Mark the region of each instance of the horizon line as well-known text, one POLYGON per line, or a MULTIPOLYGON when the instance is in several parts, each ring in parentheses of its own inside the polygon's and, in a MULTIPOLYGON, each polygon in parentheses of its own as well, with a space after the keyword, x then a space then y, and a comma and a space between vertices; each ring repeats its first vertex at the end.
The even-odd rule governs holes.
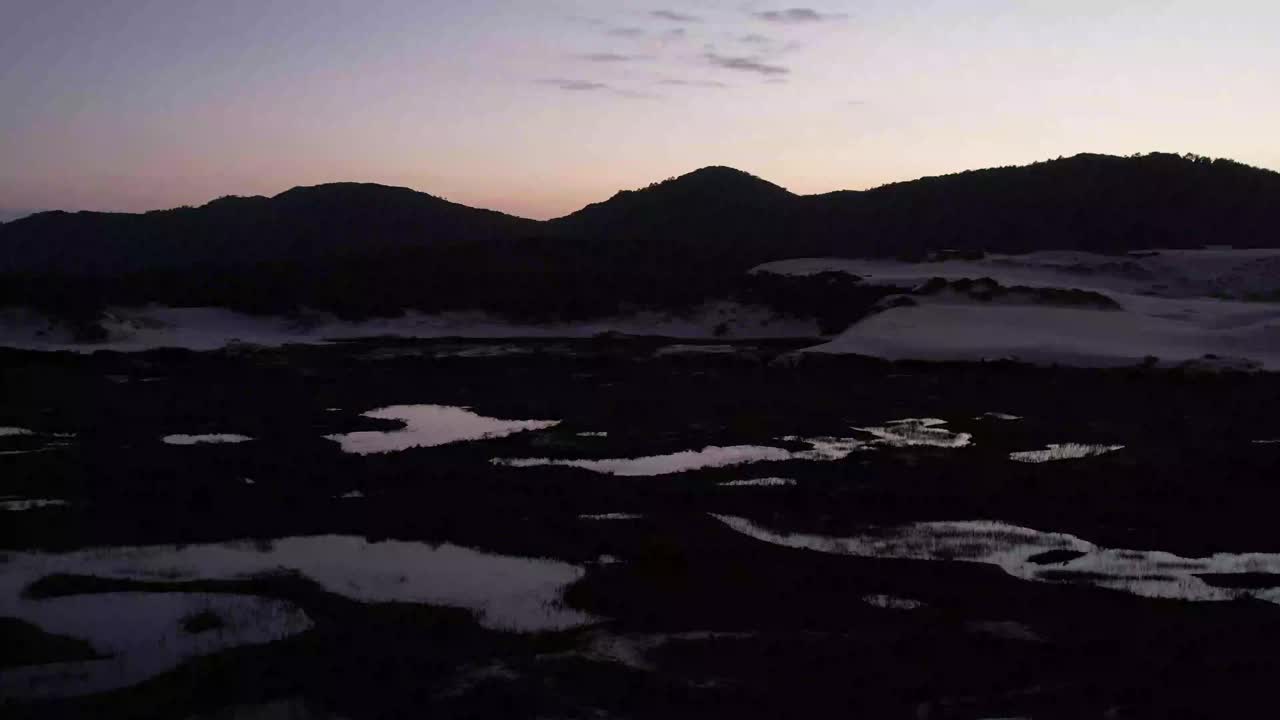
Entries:
POLYGON ((1247 163, 1230 158, 1164 151, 1139 152, 1127 155, 1082 151, 1073 154, 1018 164, 978 167, 887 182, 859 189, 841 188, 814 193, 796 193, 765 178, 729 165, 711 164, 654 181, 643 187, 617 189, 610 197, 587 203, 567 213, 541 219, 529 217, 491 208, 456 202, 443 195, 409 185, 394 185, 376 181, 340 180, 290 186, 272 195, 244 195, 228 194, 211 198, 199 204, 187 204, 136 211, 51 208, 32 210, 0 206, 0 226, 9 223, 48 213, 130 215, 140 215, 186 209, 199 209, 218 201, 228 199, 273 199, 292 191, 338 185, 372 186, 410 191, 471 209, 495 213, 531 222, 549 222, 569 216, 586 208, 605 202, 624 192, 635 192, 711 169, 727 169, 773 185, 796 197, 815 197, 845 192, 862 193, 913 182, 994 170, 1025 168, 1083 157, 1102 157, 1120 159, 1139 159, 1154 156, 1170 156, 1188 160, 1197 159, 1227 162, 1264 172, 1280 174, 1280 170, 1247 163), (2 217, 10 213, 22 213, 5 221, 2 217))

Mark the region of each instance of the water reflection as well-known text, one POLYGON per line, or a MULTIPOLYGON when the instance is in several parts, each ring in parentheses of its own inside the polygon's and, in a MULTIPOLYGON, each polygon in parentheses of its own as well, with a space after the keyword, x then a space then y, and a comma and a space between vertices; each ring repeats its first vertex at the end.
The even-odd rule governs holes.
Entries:
POLYGON ((710 345, 688 344, 674 344, 658 348, 654 353, 657 357, 686 354, 730 354, 738 352, 740 348, 736 346, 726 344, 710 345))
POLYGON ((362 537, 329 535, 278 539, 270 542, 244 542, 200 545, 121 547, 84 550, 65 554, 11 553, 0 577, 0 614, 27 584, 41 577, 59 573, 142 580, 194 580, 239 579, 265 573, 296 572, 314 581, 330 592, 364 602, 410 602, 459 607, 473 611, 481 623, 490 628, 531 631, 570 627, 589 621, 589 617, 560 604, 561 591, 584 574, 580 567, 553 560, 494 555, 447 543, 435 546, 419 542, 395 541, 371 542, 362 537))
POLYGON ((69 504, 64 500, 58 499, 32 498, 25 498, 18 496, 0 496, 0 511, 5 511, 18 512, 41 508, 65 506, 69 504))
POLYGON ((874 435, 877 439, 872 443, 894 447, 904 447, 925 446, 947 448, 959 448, 971 445, 972 435, 968 433, 955 433, 944 428, 945 420, 934 418, 910 418, 887 422, 884 426, 866 427, 858 427, 853 429, 874 435))
POLYGON ((808 449, 796 451, 772 446, 745 445, 731 446, 709 446, 702 449, 634 458, 577 459, 527 458, 493 458, 492 464, 514 467, 556 466, 573 467, 599 473, 620 476, 656 476, 716 467, 725 467, 760 462, 772 462, 794 460, 817 461, 841 460, 864 445, 860 441, 849 438, 801 438, 790 436, 782 439, 809 445, 808 449))
POLYGON ((344 452, 358 454, 387 453, 422 447, 433 447, 455 442, 503 437, 520 432, 550 428, 561 421, 543 420, 505 420, 482 416, 466 408, 440 405, 402 405, 382 408, 363 413, 364 417, 386 420, 397 420, 404 423, 404 427, 390 431, 361 431, 343 434, 327 435, 327 439, 338 442, 344 452))
POLYGON ((884 594, 875 594, 862 597, 863 602, 874 607, 883 609, 904 610, 916 610, 926 607, 925 603, 917 600, 884 594))
MULTIPOLYGON (((313 624, 306 614, 292 604, 278 600, 240 595, 192 593, 108 593, 35 600, 17 597, 9 586, 0 602, 0 616, 16 617, 53 634, 85 639, 103 659, 55 663, 9 669, 0 673, 0 694, 12 697, 66 696, 89 694, 129 686, 173 669, 186 660, 238 646, 272 642, 306 630, 313 624), (197 634, 184 629, 184 620, 198 613, 217 618, 218 627, 197 634)), ((6 566, 6 576, 14 570, 6 566)))
POLYGON ((797 482, 793 479, 773 477, 745 479, 719 483, 723 487, 772 487, 795 486, 797 482))
POLYGON ((979 420, 988 420, 1017 421, 1023 419, 1021 416, 1000 412, 986 412, 974 419, 979 420))
POLYGON ((971 621, 964 624, 968 631, 979 633, 1006 640, 1012 640, 1022 642, 1040 643, 1045 642, 1044 638, 1037 633, 1028 625, 1014 621, 971 621))
POLYGON ((32 430, 16 427, 0 427, 0 437, 24 436, 33 434, 32 430))
POLYGON ((1280 573, 1280 553, 1221 553, 1202 558, 1185 558, 1166 552, 1107 549, 1068 534, 1039 531, 995 521, 928 522, 881 529, 850 537, 778 533, 744 518, 716 515, 717 519, 734 530, 761 541, 781 546, 862 557, 971 562, 996 565, 1012 576, 1031 581, 1087 584, 1147 597, 1202 601, 1219 601, 1251 596, 1280 605, 1280 587, 1218 587, 1199 576, 1280 573), (1046 554, 1054 551, 1059 562, 1045 563, 1046 554))
POLYGON ((219 444, 233 444, 251 441, 252 437, 236 434, 173 434, 164 436, 162 440, 165 444, 176 445, 219 444))
POLYGON ((1040 463, 1073 459, 1078 459, 1096 456, 1123 449, 1124 445, 1107 445, 1072 443, 1063 444, 1049 444, 1045 450, 1014 452, 1009 455, 1011 460, 1027 463, 1040 463))

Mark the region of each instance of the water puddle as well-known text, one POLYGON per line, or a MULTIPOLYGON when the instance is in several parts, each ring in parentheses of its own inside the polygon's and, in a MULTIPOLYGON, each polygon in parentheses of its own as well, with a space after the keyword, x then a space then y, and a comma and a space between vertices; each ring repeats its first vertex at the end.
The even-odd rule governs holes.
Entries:
POLYGON ((948 421, 935 418, 909 418, 887 422, 884 426, 853 428, 862 432, 868 433, 876 437, 873 444, 899 448, 922 446, 946 448, 958 448, 971 446, 972 434, 951 432, 943 427, 948 421))
POLYGON ((857 557, 970 562, 995 565, 1016 578, 1038 582, 1087 584, 1146 597, 1198 601, 1221 601, 1250 596, 1280 605, 1280 588, 1266 583, 1224 583, 1200 576, 1280 574, 1280 553, 1221 553, 1202 558, 1186 558, 1162 551, 1136 551, 1104 548, 1068 534, 1039 531, 995 521, 932 522, 877 529, 866 534, 848 537, 777 533, 744 518, 716 515, 717 519, 737 532, 770 544, 857 557))
POLYGON ((674 344, 658 348, 653 355, 657 357, 687 354, 731 354, 736 352, 740 349, 733 345, 722 344, 718 345, 674 344))
POLYGON ((582 568, 555 560, 495 555, 447 543, 438 545, 404 541, 371 542, 362 537, 330 535, 286 538, 273 541, 174 546, 117 547, 86 550, 63 554, 9 553, 0 578, 0 617, 25 586, 44 576, 61 573, 123 579, 180 581, 240 579, 266 573, 295 572, 311 579, 330 592, 364 602, 407 602, 458 607, 473 611, 481 624, 494 629, 533 631, 567 628, 591 621, 588 615, 563 607, 560 601, 562 590, 584 575, 582 568))
POLYGON ((871 606, 883 609, 902 610, 917 610, 926 607, 926 604, 917 600, 884 594, 875 594, 862 597, 863 602, 871 606))
POLYGON ((325 436, 339 444, 344 452, 362 455, 403 451, 414 448, 434 447, 456 442, 497 438, 521 432, 545 429, 558 425, 560 421, 544 420, 505 420, 482 416, 463 407, 436 405, 403 405, 382 408, 363 413, 364 418, 401 421, 405 427, 390 431, 363 431, 325 436))
POLYGON ((65 500, 57 499, 33 498, 25 498, 18 496, 0 496, 0 511, 5 511, 18 512, 41 508, 66 506, 69 504, 65 500))
POLYGON ((1108 445, 1069 443, 1063 444, 1049 444, 1045 450, 1026 451, 1010 453, 1009 457, 1014 461, 1028 463, 1038 463, 1085 458, 1097 456, 1123 449, 1124 445, 1108 445))
POLYGON ((436 358, 449 358, 470 359, 493 358, 526 355, 545 352, 558 352, 562 354, 567 353, 568 349, 562 346, 558 347, 536 348, 517 345, 465 345, 456 347, 444 348, 436 351, 431 355, 436 358))
POLYGON ((738 480, 720 483, 721 487, 775 487, 794 486, 798 483, 793 479, 773 477, 767 477, 763 478, 758 478, 738 480))
POLYGON ((965 624, 966 629, 972 632, 978 633, 1001 639, 1033 643, 1042 643, 1046 640, 1026 624, 1014 621, 972 621, 965 624))
MULTIPOLYGON (((53 634, 85 639, 103 659, 57 663, 11 668, 0 672, 0 695, 11 697, 60 697, 90 694, 130 686, 173 669, 187 660, 239 646, 272 642, 305 631, 313 624, 298 607, 283 601, 244 595, 193 593, 107 593, 34 600, 15 596, 5 577, 5 595, 0 600, 0 615, 19 618, 53 634), (216 626, 201 632, 190 632, 188 620, 197 614, 216 619, 216 626)), ((13 569, 6 565, 6 575, 13 569)))
POLYGON ((18 449, 0 451, 0 456, 26 455, 54 451, 70 446, 69 438, 76 438, 76 433, 37 432, 26 428, 6 426, 0 428, 0 438, 38 438, 43 441, 42 445, 35 447, 28 446, 24 447, 20 444, 18 449))
POLYGON ((187 446, 201 444, 233 444, 251 441, 252 437, 236 434, 199 434, 195 435, 181 434, 165 435, 162 440, 165 444, 187 446))
POLYGON ((807 438, 787 437, 783 440, 808 444, 810 449, 797 451, 771 446, 744 445, 732 446, 709 446, 702 449, 634 458, 579 459, 523 458, 495 458, 490 461, 494 464, 511 467, 559 466, 572 467, 615 476, 658 476, 708 468, 725 467, 760 462, 773 462, 793 460, 820 461, 841 460, 864 445, 859 441, 847 438, 807 438))

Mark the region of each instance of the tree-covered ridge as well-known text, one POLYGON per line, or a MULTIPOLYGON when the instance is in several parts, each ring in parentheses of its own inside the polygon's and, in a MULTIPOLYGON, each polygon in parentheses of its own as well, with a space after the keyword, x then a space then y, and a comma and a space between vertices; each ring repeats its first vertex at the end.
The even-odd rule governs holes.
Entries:
POLYGON ((971 171, 853 191, 801 196, 746 173, 718 166, 616 195, 559 219, 540 222, 468 207, 408 189, 350 182, 294 189, 273 197, 226 197, 198 207, 135 214, 47 212, 0 226, 0 305, 89 308, 110 304, 224 305, 261 313, 305 306, 355 315, 393 314, 403 309, 480 309, 533 317, 590 317, 633 306, 674 307, 743 290, 742 273, 758 264, 777 259, 816 256, 917 258, 936 250, 1019 252, 1060 248, 1112 253, 1153 248, 1190 248, 1212 245, 1280 248, 1280 173, 1194 155, 1152 154, 1128 157, 1081 155, 1023 166, 971 171))

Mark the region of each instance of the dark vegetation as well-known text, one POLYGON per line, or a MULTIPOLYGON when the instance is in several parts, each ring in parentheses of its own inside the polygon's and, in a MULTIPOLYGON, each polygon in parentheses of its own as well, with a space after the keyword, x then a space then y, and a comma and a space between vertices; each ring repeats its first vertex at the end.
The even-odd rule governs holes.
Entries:
POLYGON ((987 277, 975 279, 964 278, 956 280, 934 277, 913 292, 918 295, 938 295, 948 291, 975 300, 986 302, 1003 299, 1013 302, 1032 302, 1039 305, 1070 307, 1085 307, 1104 310, 1118 310, 1122 308, 1117 301, 1099 292, 1079 289, 1045 288, 1016 285, 1004 286, 994 279, 987 277))
POLYGON ((181 619, 181 625, 184 631, 190 634, 198 634, 217 630, 225 626, 225 622, 221 616, 210 610, 202 610, 186 616, 181 619))
POLYGON ((948 256, 967 257, 985 250, 1015 252, 1052 248, 1114 253, 1158 247, 1185 248, 1213 244, 1271 248, 1280 244, 1280 174, 1224 160, 1153 153, 1129 158, 1086 154, 1027 166, 974 171, 855 191, 803 197, 731 168, 708 168, 612 198, 556 220, 537 222, 462 206, 403 188, 344 183, 291 190, 274 197, 224 198, 200 207, 130 214, 48 212, 0 225, 0 306, 28 305, 89 324, 105 304, 219 305, 265 314, 310 307, 352 317, 396 314, 403 310, 483 309, 525 320, 601 316, 638 306, 674 310, 742 292, 760 298, 760 288, 740 288, 743 271, 765 261, 802 256, 875 256, 917 259, 947 251, 948 256))
POLYGON ((34 625, 12 618, 0 617, 0 672, 7 668, 59 662, 94 659, 98 656, 88 643, 80 639, 49 634, 34 625))
MULTIPOLYGON (((1243 716, 1271 698, 1271 680, 1280 669, 1280 607, 1258 601, 1195 603, 1143 598, 1090 586, 1077 574, 1061 585, 1028 582, 977 564, 846 557, 766 545, 728 530, 707 513, 737 514, 779 530, 842 536, 913 521, 987 518, 1080 536, 1101 546, 1202 556, 1217 552, 1280 552, 1273 516, 1280 490, 1272 479, 1280 448, 1251 441, 1280 436, 1280 375, 1127 369, 1102 371, 989 364, 889 363, 850 357, 813 357, 797 366, 773 362, 796 345, 755 342, 727 355, 653 356, 663 340, 605 339, 554 342, 572 352, 478 359, 433 356, 457 341, 362 342, 251 351, 64 354, 0 351, 0 424, 79 434, 67 449, 5 458, 0 495, 65 498, 70 506, 9 514, 0 525, 0 546, 9 551, 247 540, 334 533, 462 545, 489 552, 561 559, 587 568, 566 601, 607 621, 602 626, 528 637, 486 630, 463 610, 407 604, 354 602, 286 573, 234 581, 135 581, 59 576, 35 583, 28 594, 46 598, 104 592, 226 592, 279 598, 302 607, 316 628, 283 641, 206 656, 133 688, 86 698, 3 705, 4 718, 184 717, 229 706, 296 698, 352 720, 398 717, 823 717, 838 708, 853 717, 1161 718, 1243 716), (940 417, 976 439, 968 449, 881 449, 829 463, 785 462, 648 478, 607 477, 569 468, 502 469, 487 462, 492 456, 625 457, 731 444, 779 444, 781 435, 848 435, 855 428, 904 417, 940 417), (395 427, 357 414, 377 406, 414 402, 468 405, 489 416, 564 419, 548 431, 377 456, 345 456, 324 434, 395 427), (646 655, 649 672, 575 655, 599 632, 638 636, 696 631, 735 633, 663 644, 646 655), (1006 453, 1067 441, 1125 444, 1125 450, 1086 460, 1032 465, 1010 462, 1006 453), (158 441, 165 433, 238 431, 256 438, 240 445, 176 447, 158 441), (870 607, 861 598, 879 592, 925 603, 917 612, 870 607), (795 478, 793 488, 723 488, 721 481, 768 476, 795 478), (1043 643, 972 630, 1005 621, 1026 625, 1043 643), (586 523, 578 513, 635 512, 641 521, 586 523), (988 410, 1022 415, 1020 422, 976 419, 988 410), (335 498, 357 488, 363 500, 335 498), (592 564, 604 554, 622 562, 592 564)), ((1270 575, 1205 578, 1225 587, 1269 587, 1270 575)), ((1047 552, 1037 559, 1049 570, 1070 557, 1047 552)))

